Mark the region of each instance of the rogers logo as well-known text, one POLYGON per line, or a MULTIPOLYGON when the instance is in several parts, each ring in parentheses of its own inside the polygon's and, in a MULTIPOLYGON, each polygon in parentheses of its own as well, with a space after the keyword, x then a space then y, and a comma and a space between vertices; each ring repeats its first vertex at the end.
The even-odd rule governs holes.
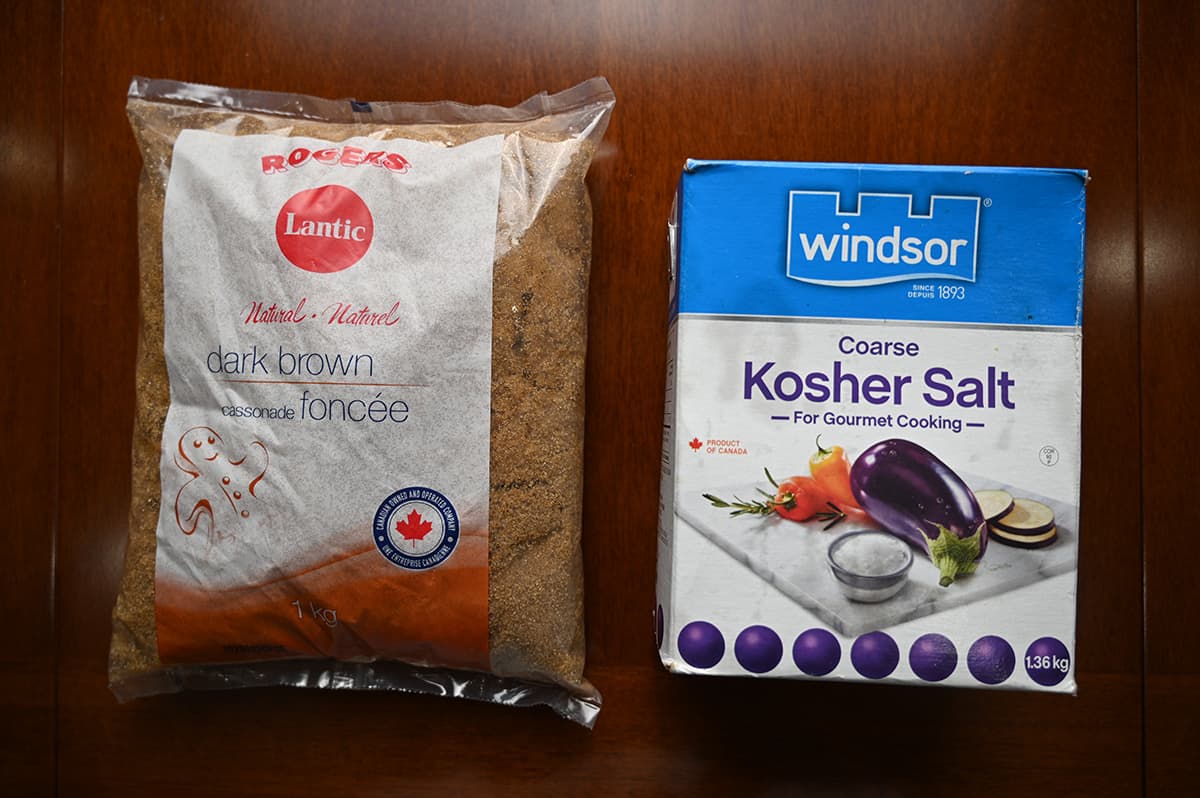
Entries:
POLYGON ((368 151, 352 146, 319 149, 314 151, 304 147, 296 147, 286 155, 266 155, 261 158, 262 172, 267 175, 285 172, 292 168, 296 168, 310 162, 314 162, 328 166, 337 165, 352 167, 360 165, 370 165, 400 174, 408 173, 410 166, 409 162, 400 154, 383 151, 368 151))
POLYGON ((278 214, 275 226, 276 239, 282 254, 296 267, 315 273, 332 273, 344 270, 358 262, 370 248, 374 231, 373 218, 363 199, 351 189, 338 185, 327 185, 297 193, 285 202, 278 214))

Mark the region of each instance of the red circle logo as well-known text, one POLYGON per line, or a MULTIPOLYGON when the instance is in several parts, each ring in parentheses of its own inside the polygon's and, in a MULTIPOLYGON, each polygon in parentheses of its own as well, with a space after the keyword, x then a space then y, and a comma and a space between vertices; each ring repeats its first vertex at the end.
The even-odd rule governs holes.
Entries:
POLYGON ((285 202, 277 217, 275 228, 277 241, 282 253, 293 265, 310 272, 329 273, 341 271, 357 263, 368 250, 373 238, 373 219, 367 206, 359 195, 343 186, 328 185, 299 192, 285 202))

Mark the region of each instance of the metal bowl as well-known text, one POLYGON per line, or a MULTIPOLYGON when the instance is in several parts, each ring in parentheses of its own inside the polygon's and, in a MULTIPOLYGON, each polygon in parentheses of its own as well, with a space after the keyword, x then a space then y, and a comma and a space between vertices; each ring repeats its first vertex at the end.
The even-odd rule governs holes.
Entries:
POLYGON ((907 583, 908 575, 914 560, 912 551, 907 544, 883 532, 876 530, 857 530, 840 535, 828 547, 826 561, 839 588, 846 597, 853 601, 868 603, 875 603, 889 599, 901 591, 907 583), (848 540, 863 535, 877 535, 887 537, 902 546, 906 555, 904 564, 893 572, 881 575, 858 573, 837 562, 836 555, 839 550, 848 540))

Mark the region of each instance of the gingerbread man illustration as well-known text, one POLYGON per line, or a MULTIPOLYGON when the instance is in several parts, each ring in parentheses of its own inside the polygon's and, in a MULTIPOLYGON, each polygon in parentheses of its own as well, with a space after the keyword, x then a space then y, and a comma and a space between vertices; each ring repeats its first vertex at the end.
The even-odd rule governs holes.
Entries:
POLYGON ((185 431, 179 440, 174 457, 175 465, 189 477, 177 493, 175 504, 175 518, 180 531, 189 536, 201 531, 206 535, 210 546, 235 537, 238 529, 254 512, 259 499, 257 492, 265 475, 269 461, 267 447, 257 439, 250 443, 245 454, 236 459, 229 453, 222 437, 216 430, 206 426, 195 426, 185 431))

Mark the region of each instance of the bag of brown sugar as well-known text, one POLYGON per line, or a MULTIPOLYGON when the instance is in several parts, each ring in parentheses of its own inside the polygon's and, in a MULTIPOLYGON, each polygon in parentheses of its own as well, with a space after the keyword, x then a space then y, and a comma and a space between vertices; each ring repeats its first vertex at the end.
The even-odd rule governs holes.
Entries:
POLYGON ((513 107, 357 102, 138 79, 131 85, 127 109, 144 161, 139 197, 141 326, 138 351, 131 532, 114 614, 109 683, 120 699, 183 689, 275 685, 407 690, 521 705, 543 704, 590 727, 601 697, 585 679, 580 541, 584 366, 591 213, 584 177, 611 113, 614 95, 602 78, 513 107))

